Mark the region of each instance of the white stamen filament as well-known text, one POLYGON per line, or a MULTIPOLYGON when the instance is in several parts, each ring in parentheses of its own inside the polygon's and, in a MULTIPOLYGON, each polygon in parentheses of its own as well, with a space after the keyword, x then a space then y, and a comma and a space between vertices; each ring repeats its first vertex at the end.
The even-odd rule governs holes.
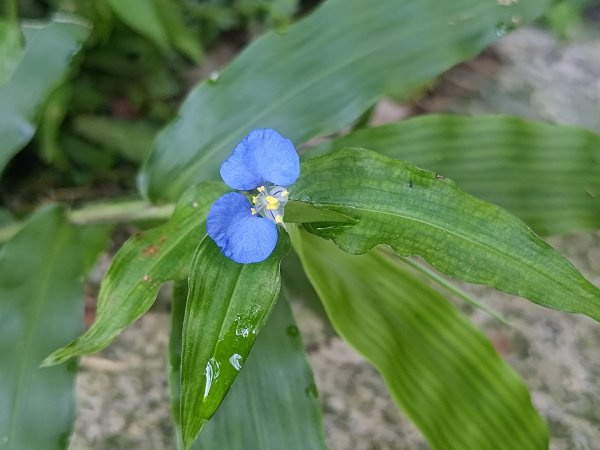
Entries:
POLYGON ((261 186, 257 188, 257 194, 253 196, 251 200, 254 205, 251 211, 254 216, 258 214, 278 224, 283 224, 284 208, 288 201, 288 192, 284 187, 272 185, 274 186, 261 186))

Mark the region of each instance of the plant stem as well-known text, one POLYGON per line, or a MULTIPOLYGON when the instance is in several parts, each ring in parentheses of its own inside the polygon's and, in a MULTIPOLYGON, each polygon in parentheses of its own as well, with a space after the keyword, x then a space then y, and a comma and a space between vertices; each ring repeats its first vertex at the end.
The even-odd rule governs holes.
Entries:
POLYGON ((167 220, 171 215, 174 209, 174 205, 170 204, 158 206, 152 204, 144 200, 135 200, 131 201, 124 201, 116 203, 99 203, 87 205, 82 208, 68 212, 68 215, 71 222, 77 224, 86 224, 109 223, 113 224, 154 220, 167 220))
POLYGON ((470 296, 462 290, 451 283, 433 271, 409 258, 402 258, 402 260, 413 268, 422 273, 452 294, 462 299, 473 306, 484 311, 497 320, 505 325, 510 326, 510 323, 501 314, 470 296))
MULTIPOLYGON (((171 204, 156 206, 144 200, 132 200, 130 201, 125 201, 89 204, 78 209, 69 211, 67 215, 70 222, 81 225, 92 224, 111 224, 130 223, 148 221, 154 220, 161 221, 167 220, 171 215, 175 206, 171 204)), ((8 241, 13 236, 22 228, 23 223, 12 223, 0 228, 0 243, 8 241)))

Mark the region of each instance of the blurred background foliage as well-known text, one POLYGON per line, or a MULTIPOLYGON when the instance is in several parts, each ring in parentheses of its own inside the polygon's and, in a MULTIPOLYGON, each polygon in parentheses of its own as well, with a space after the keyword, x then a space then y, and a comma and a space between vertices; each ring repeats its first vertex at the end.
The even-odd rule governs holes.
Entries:
POLYGON ((17 12, 22 21, 44 20, 60 14, 79 17, 94 26, 67 79, 50 94, 39 114, 39 128, 34 140, 14 158, 3 175, 0 185, 3 204, 20 217, 31 211, 40 200, 40 193, 52 192, 52 199, 69 203, 130 192, 135 189, 135 174, 138 166, 150 150, 155 134, 173 117, 186 92, 198 81, 212 74, 202 69, 206 54, 223 42, 229 47, 225 55, 233 55, 255 36, 270 28, 283 30, 297 16, 314 7, 319 2, 291 0, 101 0, 22 0, 18 2, 6 1, 5 18, 0 19, 0 36, 3 42, 0 61, 0 84, 9 76, 15 58, 8 58, 10 54, 18 56, 22 40, 17 27, 11 25, 11 17, 17 12))
POLYGON ((586 19, 592 18, 600 13, 600 8, 597 1, 591 0, 554 0, 552 6, 545 15, 545 22, 550 28, 562 37, 568 37, 574 33, 578 29, 582 27, 586 19))
MULTIPOLYGON (((73 203, 104 197, 116 196, 135 191, 135 172, 150 150, 155 135, 174 115, 186 93, 199 79, 214 77, 214 70, 227 61, 257 35, 272 28, 284 33, 287 25, 318 5, 318 0, 6 0, 4 18, 0 19, 0 84, 8 78, 19 54, 22 41, 16 22, 17 15, 24 21, 46 20, 50 17, 62 14, 79 17, 94 26, 66 81, 51 92, 38 114, 39 128, 33 141, 13 159, 0 180, 1 205, 19 218, 32 211, 48 194, 52 200, 73 203)), ((600 5, 592 0, 556 0, 542 22, 566 40, 581 28, 586 19, 593 19, 600 14, 600 5)), ((0 216, 0 222, 10 215, 5 209, 0 216)))

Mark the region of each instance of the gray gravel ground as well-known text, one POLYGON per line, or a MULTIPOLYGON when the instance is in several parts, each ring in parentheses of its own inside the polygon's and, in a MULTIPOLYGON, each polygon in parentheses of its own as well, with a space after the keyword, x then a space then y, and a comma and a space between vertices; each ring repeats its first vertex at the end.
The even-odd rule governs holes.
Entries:
MULTIPOLYGON (((549 424, 552 436, 551 449, 556 450, 598 450, 600 446, 600 325, 584 317, 555 312, 483 287, 467 286, 467 290, 507 318, 509 326, 502 324, 483 311, 461 306, 477 325, 483 329, 499 351, 522 376, 531 390, 534 402, 549 424)), ((480 61, 453 70, 445 79, 439 92, 420 105, 431 111, 450 110, 465 112, 503 112, 580 125, 600 130, 597 108, 599 103, 600 40, 587 36, 576 43, 567 45, 540 31, 525 28, 503 40, 495 49, 498 56, 485 63, 480 61), (458 90, 461 98, 449 95, 458 90)), ((79 413, 70 450, 173 449, 165 369, 169 315, 159 310, 148 314, 121 335, 111 347, 97 355, 84 357, 77 387, 79 413)), ((297 301, 294 308, 310 357, 323 405, 326 432, 331 450, 396 450, 428 448, 419 432, 400 414, 392 402, 380 377, 365 361, 331 333, 321 317, 297 301)), ((584 233, 550 239, 551 244, 565 255, 596 285, 600 287, 600 234, 584 233)), ((387 101, 381 110, 386 115, 402 117, 405 110, 391 107, 387 101)), ((387 118, 377 117, 379 124, 387 118)))

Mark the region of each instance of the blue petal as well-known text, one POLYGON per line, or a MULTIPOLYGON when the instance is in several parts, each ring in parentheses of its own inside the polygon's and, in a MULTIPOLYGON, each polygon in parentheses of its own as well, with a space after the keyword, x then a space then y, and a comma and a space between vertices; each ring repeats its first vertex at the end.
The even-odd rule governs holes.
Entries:
POLYGON ((276 245, 278 237, 277 227, 273 222, 260 216, 252 215, 250 202, 241 194, 232 192, 222 196, 213 204, 208 214, 206 225, 208 234, 222 250, 223 254, 236 262, 245 264, 263 261, 272 253, 276 245))
POLYGON ((222 177, 226 184, 237 190, 251 190, 267 183, 284 186, 288 186, 294 183, 298 177, 300 172, 299 158, 292 142, 271 129, 255 129, 236 146, 231 156, 222 164, 220 171, 222 177))

